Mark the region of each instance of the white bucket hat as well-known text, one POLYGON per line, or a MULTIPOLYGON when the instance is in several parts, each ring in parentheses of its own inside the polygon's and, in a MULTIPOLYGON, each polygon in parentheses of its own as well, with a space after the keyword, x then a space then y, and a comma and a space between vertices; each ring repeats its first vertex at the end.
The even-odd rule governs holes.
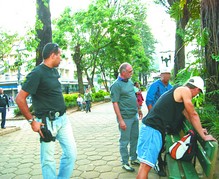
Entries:
POLYGON ((204 83, 203 79, 199 76, 194 76, 190 78, 188 82, 188 83, 193 85, 194 86, 198 88, 204 93, 204 83))
POLYGON ((171 73, 171 70, 168 68, 162 68, 160 71, 161 75, 163 73, 171 73))

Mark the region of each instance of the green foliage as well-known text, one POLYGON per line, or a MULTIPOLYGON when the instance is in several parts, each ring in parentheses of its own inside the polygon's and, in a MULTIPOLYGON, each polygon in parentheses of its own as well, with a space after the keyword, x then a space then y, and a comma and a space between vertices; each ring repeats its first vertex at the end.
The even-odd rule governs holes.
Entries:
POLYGON ((96 93, 96 90, 94 86, 93 88, 91 88, 92 93, 96 93))
POLYGON ((195 107, 198 107, 196 108, 202 107, 205 101, 205 95, 202 93, 199 94, 192 99, 192 101, 195 107))
MULTIPOLYGON (((19 116, 22 115, 22 114, 19 108, 18 107, 13 110, 15 111, 13 111, 15 116, 19 116)), ((32 104, 29 108, 29 110, 32 114, 33 113, 33 109, 32 104)))
POLYGON ((182 18, 183 14, 183 8, 184 6, 180 4, 180 1, 175 1, 177 2, 174 2, 169 11, 169 13, 171 17, 177 20, 180 20, 182 18))
POLYGON ((14 114, 15 116, 19 116, 22 115, 21 112, 19 108, 15 108, 14 110, 14 114))
POLYGON ((75 101, 77 101, 78 93, 73 93, 75 94, 63 94, 66 107, 69 108, 77 106, 77 102, 75 101))
POLYGON ((197 111, 200 117, 201 121, 203 127, 207 129, 209 133, 213 135, 218 141, 219 139, 219 113, 215 106, 216 105, 214 105, 210 103, 207 103, 202 106, 204 107, 198 108, 197 107, 197 111))
MULTIPOLYGON (((0 31, 0 60, 3 61, 5 57, 6 59, 12 51, 13 49, 14 44, 19 40, 18 35, 19 34, 14 33, 16 34, 10 34, 6 32, 4 32, 1 28, 0 31)), ((7 65, 7 63, 4 64, 7 65)))
MULTIPOLYGON (((75 101, 77 101, 78 93, 75 93, 71 94, 63 94, 66 107, 69 108, 75 107, 77 106, 77 102, 75 101)), ((104 96, 109 96, 109 92, 106 92, 102 90, 97 91, 99 92, 92 92, 92 101, 95 102, 102 101, 104 100, 104 96)), ((82 97, 83 99, 83 95, 81 95, 82 97)))
POLYGON ((195 76, 201 76, 202 72, 203 69, 200 66, 199 68, 200 62, 199 58, 198 60, 190 64, 185 68, 179 71, 177 75, 176 74, 175 83, 178 84, 183 85, 190 77, 195 76))
POLYGON ((108 92, 102 91, 104 90, 99 90, 98 92, 94 93, 92 93, 92 97, 93 101, 103 101, 104 100, 104 96, 109 96, 110 93, 108 92))
POLYGON ((142 91, 146 91, 146 86, 140 86, 140 90, 142 91))
POLYGON ((212 59, 217 60, 215 61, 219 62, 219 55, 216 55, 212 54, 212 59))
POLYGON ((197 40, 198 44, 202 46, 203 47, 205 47, 209 40, 209 33, 207 29, 205 28, 204 28, 201 33, 201 36, 197 36, 197 40))
POLYGON ((150 30, 145 22, 145 18, 146 10, 145 6, 140 4, 140 1, 130 0, 126 0, 113 3, 106 0, 98 0, 89 5, 88 11, 82 11, 74 13, 70 8, 66 8, 60 18, 54 21, 55 25, 54 38, 60 45, 72 50, 72 57, 80 57, 77 61, 73 58, 76 64, 81 67, 81 70, 85 72, 87 79, 91 80, 91 85, 95 73, 102 74, 104 83, 111 77, 115 77, 115 71, 117 71, 120 64, 126 61, 131 63, 134 58, 136 67, 138 67, 136 73, 147 71, 150 59, 152 59, 152 55, 154 51, 154 47, 153 45, 155 41, 150 30), (79 44, 80 51, 76 54, 75 46, 79 44))

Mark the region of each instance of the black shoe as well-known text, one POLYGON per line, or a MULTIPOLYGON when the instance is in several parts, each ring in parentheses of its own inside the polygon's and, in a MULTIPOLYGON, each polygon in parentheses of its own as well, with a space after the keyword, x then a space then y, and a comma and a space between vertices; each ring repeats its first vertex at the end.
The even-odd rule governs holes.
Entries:
POLYGON ((134 172, 136 170, 134 168, 130 167, 130 165, 129 164, 125 164, 125 166, 124 164, 122 168, 129 172, 134 172))
POLYGON ((1 129, 6 129, 6 127, 1 127, 1 129))
POLYGON ((164 164, 162 162, 160 163, 157 162, 154 168, 154 169, 157 173, 158 175, 162 177, 166 177, 166 173, 164 169, 164 164))
POLYGON ((135 165, 140 166, 140 161, 138 160, 133 160, 132 162, 131 160, 131 165, 135 165))

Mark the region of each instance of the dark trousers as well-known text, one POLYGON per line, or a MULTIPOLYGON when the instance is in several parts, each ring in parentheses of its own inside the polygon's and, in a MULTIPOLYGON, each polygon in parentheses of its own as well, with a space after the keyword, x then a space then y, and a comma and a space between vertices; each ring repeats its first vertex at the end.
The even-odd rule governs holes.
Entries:
POLYGON ((2 113, 1 117, 2 116, 1 128, 4 128, 5 127, 6 117, 6 107, 0 107, 0 112, 2 113))
POLYGON ((91 104, 91 102, 89 101, 85 101, 86 103, 86 112, 90 111, 89 112, 92 110, 90 110, 91 104))

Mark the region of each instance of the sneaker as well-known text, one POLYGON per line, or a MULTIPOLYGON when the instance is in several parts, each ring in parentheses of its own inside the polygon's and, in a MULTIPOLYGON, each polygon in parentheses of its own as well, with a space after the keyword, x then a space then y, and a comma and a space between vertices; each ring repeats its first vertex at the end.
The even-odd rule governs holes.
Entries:
POLYGON ((129 172, 134 172, 136 170, 133 168, 129 166, 131 165, 128 164, 124 164, 122 168, 129 172))
POLYGON ((138 165, 139 166, 140 165, 140 161, 138 160, 133 160, 132 162, 131 160, 131 165, 138 165))
POLYGON ((166 177, 166 173, 164 169, 164 166, 162 162, 160 163, 157 162, 154 168, 154 169, 157 173, 158 175, 162 177, 166 177))

